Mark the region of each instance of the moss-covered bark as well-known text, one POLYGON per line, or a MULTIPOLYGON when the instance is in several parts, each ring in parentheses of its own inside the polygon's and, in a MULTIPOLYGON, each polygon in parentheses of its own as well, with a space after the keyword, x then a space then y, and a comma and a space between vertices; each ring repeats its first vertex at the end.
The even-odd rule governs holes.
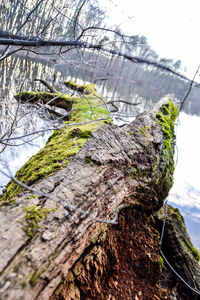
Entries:
POLYGON ((156 120, 157 118, 159 124, 162 126, 164 135, 163 146, 164 155, 160 158, 167 161, 167 168, 165 176, 160 184, 164 187, 164 186, 168 185, 168 189, 172 188, 173 183, 174 163, 174 150, 175 144, 174 125, 175 121, 178 114, 178 110, 177 108, 169 98, 168 104, 163 105, 161 111, 156 114, 156 120))
POLYGON ((31 103, 35 103, 39 100, 43 102, 45 104, 49 103, 50 106, 55 106, 59 108, 66 109, 64 110, 70 111, 72 107, 74 99, 76 98, 74 98, 66 94, 63 94, 59 92, 52 93, 50 92, 37 92, 33 91, 29 92, 27 90, 16 95, 15 96, 16 100, 18 101, 31 103))
MULTIPOLYGON (((84 88, 91 92, 88 95, 82 98, 73 97, 59 93, 35 92, 22 92, 14 97, 19 100, 24 101, 35 101, 39 99, 45 103, 49 100, 57 95, 63 95, 55 101, 65 100, 67 107, 71 109, 73 103, 73 110, 69 117, 69 121, 65 122, 66 127, 59 130, 55 130, 48 140, 45 146, 24 165, 16 174, 16 178, 25 184, 30 185, 43 178, 49 176, 57 170, 63 168, 70 160, 83 146, 87 140, 91 135, 93 131, 97 130, 100 126, 105 125, 110 121, 112 121, 106 108, 100 97, 96 97, 94 92, 96 87, 90 88, 91 85, 85 85, 84 88), (70 126, 71 123, 83 123, 87 124, 70 126), (98 119, 106 119, 98 121, 98 119), (95 122, 87 123, 91 121, 95 122)), ((0 197, 0 202, 6 204, 18 194, 23 188, 11 180, 7 185, 4 192, 0 197)))
POLYGON ((94 84, 92 83, 85 85, 79 85, 74 82, 71 80, 67 81, 64 81, 63 83, 66 87, 78 92, 81 93, 88 95, 90 94, 94 94, 96 93, 96 89, 94 84))
MULTIPOLYGON (((185 225, 184 220, 178 209, 173 208, 172 206, 168 205, 167 216, 162 245, 162 250, 165 256, 171 265, 182 278, 192 287, 197 287, 198 291, 200 288, 200 269, 199 265, 200 255, 199 251, 194 247, 189 236, 185 225)), ((168 266, 164 260, 163 274, 161 278, 161 285, 174 291, 177 296, 182 300, 198 299, 195 293, 184 284, 174 273, 168 266)), ((164 208, 160 209, 155 217, 157 229, 161 232, 165 216, 164 208)))

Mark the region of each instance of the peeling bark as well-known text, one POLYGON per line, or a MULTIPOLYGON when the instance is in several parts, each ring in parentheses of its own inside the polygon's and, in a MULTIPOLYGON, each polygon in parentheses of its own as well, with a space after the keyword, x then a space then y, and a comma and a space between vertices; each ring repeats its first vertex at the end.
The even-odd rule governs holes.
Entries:
POLYGON ((17 300, 48 299, 70 299, 70 292, 74 293, 73 299, 122 299, 123 289, 127 299, 140 299, 140 292, 145 294, 148 299, 168 299, 165 292, 158 285, 160 270, 159 262, 158 241, 155 237, 155 232, 148 224, 150 216, 160 208, 172 185, 174 141, 173 124, 176 116, 174 104, 165 97, 151 112, 139 116, 130 124, 120 127, 113 125, 103 126, 93 133, 80 151, 73 157, 69 163, 55 174, 34 184, 33 187, 53 196, 56 201, 46 199, 30 198, 30 193, 24 191, 16 197, 16 202, 11 206, 1 207, 0 216, 1 239, 0 246, 1 255, 0 260, 0 293, 1 299, 17 300), (42 205, 46 208, 58 207, 57 211, 49 213, 47 217, 41 222, 36 234, 32 239, 26 235, 23 229, 23 225, 25 213, 24 208, 33 204, 42 205), (89 216, 74 212, 67 215, 62 202, 67 202, 98 216, 104 219, 111 219, 118 207, 122 208, 118 225, 103 225, 93 220, 89 216), (169 120, 170 137, 163 122, 166 116, 169 120), (133 276, 141 278, 141 282, 135 280, 135 285, 131 284, 133 276), (142 283, 146 286, 146 290, 138 290, 142 283), (140 269, 141 261, 144 261, 143 267, 144 271, 140 269), (69 289, 64 286, 70 283, 69 289), (115 290, 113 296, 111 290, 115 290))

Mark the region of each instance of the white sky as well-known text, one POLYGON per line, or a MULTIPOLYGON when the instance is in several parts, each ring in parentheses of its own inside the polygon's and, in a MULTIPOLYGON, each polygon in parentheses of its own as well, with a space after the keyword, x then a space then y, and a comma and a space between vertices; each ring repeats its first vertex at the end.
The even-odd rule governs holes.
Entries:
POLYGON ((193 77, 194 74, 200 62, 200 0, 151 0, 100 0, 101 5, 106 6, 109 17, 112 24, 117 24, 124 23, 120 26, 126 34, 133 35, 137 34, 146 36, 151 47, 162 57, 175 59, 176 60, 181 59, 182 65, 187 67, 188 71, 187 76, 193 77))
POLYGON ((174 184, 171 191, 170 190, 169 200, 173 201, 181 206, 196 207, 200 210, 199 192, 200 192, 199 181, 199 177, 200 155, 200 139, 197 138, 197 128, 200 128, 200 118, 197 116, 192 116, 182 112, 180 113, 179 124, 177 127, 177 143, 178 153, 177 151, 178 158, 177 165, 175 169, 174 180, 174 184), (192 194, 188 195, 188 190, 190 186, 199 191, 197 195, 194 190, 192 194), (180 199, 176 200, 173 194, 180 195, 180 199))

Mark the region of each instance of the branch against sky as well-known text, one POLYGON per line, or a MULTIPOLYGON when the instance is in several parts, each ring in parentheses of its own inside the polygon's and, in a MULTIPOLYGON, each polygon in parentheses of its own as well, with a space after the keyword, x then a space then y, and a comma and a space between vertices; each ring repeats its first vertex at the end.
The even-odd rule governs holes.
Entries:
MULTIPOLYGON (((151 65, 174 74, 183 79, 188 80, 188 78, 175 71, 169 67, 158 62, 147 59, 140 57, 129 55, 125 53, 115 50, 109 48, 105 48, 101 45, 98 44, 96 45, 91 44, 80 41, 74 40, 64 41, 48 40, 50 41, 38 40, 26 40, 22 39, 18 40, 14 39, 6 39, 0 38, 0 45, 26 46, 27 47, 47 47, 51 46, 70 47, 80 48, 87 49, 92 49, 104 52, 109 54, 118 56, 133 62, 136 63, 151 65)), ((7 53, 7 56, 0 57, 0 61, 4 59, 9 55, 7 53)))
MULTIPOLYGON (((63 53, 75 48, 87 49, 92 49, 113 55, 119 56, 136 63, 144 63, 148 65, 154 66, 179 76, 184 79, 187 77, 179 75, 175 70, 164 63, 157 61, 156 56, 149 56, 150 51, 154 55, 155 53, 146 42, 144 37, 138 38, 138 36, 129 36, 125 34, 115 24, 112 28, 106 26, 106 12, 101 10, 100 3, 90 0, 60 1, 59 5, 55 5, 55 1, 39 0, 35 2, 35 6, 31 9, 28 3, 26 9, 22 4, 20 0, 15 0, 13 4, 15 8, 13 13, 21 15, 23 10, 24 15, 17 24, 18 29, 15 30, 14 24, 8 28, 4 26, 0 31, 0 45, 15 46, 14 51, 10 52, 7 47, 0 58, 0 61, 20 50, 26 51, 28 47, 31 52, 37 53, 37 49, 44 48, 60 47, 64 48, 63 53), (132 53, 139 47, 144 50, 139 53, 132 53), (17 33, 12 33, 14 30, 17 33)), ((14 16, 9 12, 7 16, 7 21, 14 16)), ((49 56, 49 48, 45 53, 49 56)), ((130 15, 126 17, 130 19, 130 15)))
MULTIPOLYGON (((30 19, 31 15, 35 12, 44 1, 45 0, 41 0, 39 1, 38 1, 36 5, 30 12, 27 16, 25 20, 19 27, 16 34, 19 35, 19 34, 24 26, 26 25, 26 23, 30 21, 30 19)), ((7 57, 9 56, 9 52, 11 48, 9 45, 8 47, 6 47, 2 54, 1 58, 0 56, 0 61, 1 61, 7 57)))

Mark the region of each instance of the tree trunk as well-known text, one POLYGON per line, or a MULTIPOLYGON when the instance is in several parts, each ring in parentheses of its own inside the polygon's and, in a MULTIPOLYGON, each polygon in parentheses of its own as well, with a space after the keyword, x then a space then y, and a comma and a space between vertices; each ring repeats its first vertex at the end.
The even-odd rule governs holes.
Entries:
POLYGON ((48 104, 48 105, 64 109, 68 111, 70 111, 72 108, 73 101, 74 99, 68 95, 57 92, 54 93, 50 92, 22 92, 14 96, 17 101, 32 103, 36 103, 39 101, 40 101, 44 104, 48 104))
POLYGON ((50 299, 140 299, 140 293, 144 294, 145 299, 160 299, 166 293, 158 285, 160 271, 159 254, 159 241, 154 229, 150 225, 151 216, 161 207, 173 183, 174 123, 178 110, 168 98, 164 98, 152 111, 138 116, 132 123, 120 127, 113 125, 102 126, 92 134, 83 147, 70 161, 70 162, 55 174, 32 185, 35 190, 39 190, 49 194, 51 199, 43 197, 32 197, 29 191, 23 191, 17 196, 13 205, 1 207, 0 218, 1 237, 0 248, 0 264, 1 280, 0 291, 1 299, 17 300, 50 299), (91 215, 108 221, 113 218, 117 209, 120 210, 118 224, 103 224, 92 219, 91 215), (64 209, 65 205, 72 205, 77 207, 77 211, 64 209), (87 215, 80 213, 80 209, 87 211, 87 215), (30 232, 34 233, 31 237, 26 235, 30 232), (57 211, 49 211, 56 207, 57 211))

